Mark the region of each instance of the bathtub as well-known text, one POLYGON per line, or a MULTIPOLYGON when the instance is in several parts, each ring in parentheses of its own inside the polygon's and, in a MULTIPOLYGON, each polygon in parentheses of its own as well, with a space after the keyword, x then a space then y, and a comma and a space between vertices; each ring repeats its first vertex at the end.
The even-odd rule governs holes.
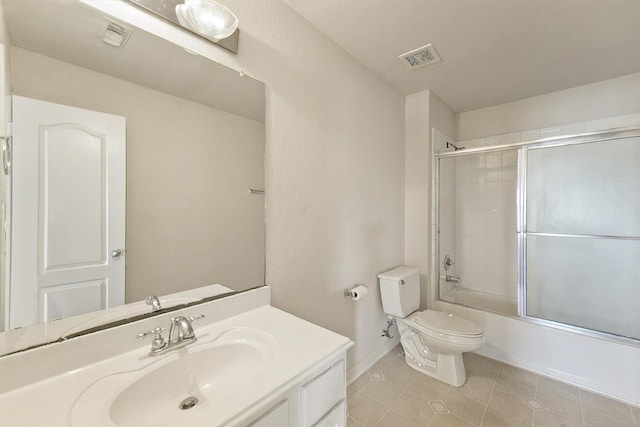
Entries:
POLYGON ((516 316, 518 316, 517 299, 499 295, 476 291, 460 287, 453 287, 450 291, 440 298, 441 300, 487 311, 516 316))

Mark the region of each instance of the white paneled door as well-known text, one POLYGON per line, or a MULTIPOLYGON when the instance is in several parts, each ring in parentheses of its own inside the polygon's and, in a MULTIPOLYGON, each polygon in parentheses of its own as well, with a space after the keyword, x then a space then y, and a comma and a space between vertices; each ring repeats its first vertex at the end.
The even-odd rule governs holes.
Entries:
POLYGON ((13 183, 10 301, 9 327, 14 328, 120 305, 124 303, 125 262, 124 257, 125 231, 125 157, 126 119, 122 117, 21 97, 13 96, 13 183))

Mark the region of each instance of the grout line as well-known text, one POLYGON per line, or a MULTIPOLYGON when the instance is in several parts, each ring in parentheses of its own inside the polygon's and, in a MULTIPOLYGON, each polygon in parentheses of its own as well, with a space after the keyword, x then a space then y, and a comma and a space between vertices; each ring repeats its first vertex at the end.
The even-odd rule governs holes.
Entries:
MULTIPOLYGON (((367 369, 362 375, 367 375, 369 378, 369 382, 356 391, 351 398, 347 400, 347 416, 350 416, 348 408, 349 406, 349 401, 354 399, 357 395, 361 394, 362 391, 371 381, 375 381, 369 376, 370 369, 367 369)), ((363 395, 379 404, 387 409, 376 422, 376 424, 382 420, 386 414, 390 411, 390 407, 388 407, 375 399, 369 396, 365 393, 362 393, 363 395)), ((398 353, 391 361, 378 371, 374 372, 381 372, 385 369, 399 357, 398 353)), ((385 357, 396 349, 396 346, 394 348, 384 355, 383 355, 381 359, 385 357)), ((358 419, 351 417, 357 422, 362 425, 364 425, 358 419)), ((389 382, 390 381, 382 380, 385 382, 389 382)))
POLYGON ((638 425, 638 421, 637 421, 631 406, 629 404, 625 404, 631 415, 631 419, 634 423, 637 427, 638 425))
POLYGON ((381 420, 388 414, 391 409, 387 407, 386 411, 382 414, 380 418, 376 421, 374 425, 378 425, 381 420))
MULTIPOLYGON (((445 400, 449 393, 454 387, 450 385, 449 386, 446 392, 442 398, 441 401, 446 406, 445 400)), ((429 427, 434 423, 436 418, 438 414, 434 412, 434 416, 431 419, 427 427, 429 427)), ((451 412, 447 405, 448 414, 450 414, 454 416, 456 416, 455 414, 451 412)), ((429 402, 428 400, 427 403, 431 409, 432 410, 434 409, 433 408, 429 402)), ((458 418, 462 419, 463 418, 457 417, 458 418)))
POLYGON ((496 383, 499 378, 503 368, 504 364, 503 362, 500 362, 500 367, 491 387, 490 393, 486 404, 483 413, 480 423, 480 426, 482 426, 485 417, 488 409, 495 386, 496 383))
MULTIPOLYGON (((417 375, 414 375, 410 382, 403 388, 401 392, 395 400, 388 406, 383 404, 372 397, 367 395, 364 392, 363 394, 376 402, 387 409, 375 423, 377 426, 387 414, 392 411, 392 406, 401 399, 407 391, 410 386, 417 380, 417 375)), ((404 354, 397 353, 393 359, 383 368, 376 372, 381 372, 388 367, 394 362, 403 356, 404 354)), ((397 387, 398 386, 385 378, 383 381, 397 387)), ((363 386, 354 396, 359 393, 365 387, 363 386)), ((390 352, 396 350, 395 346, 390 352)), ((368 369, 366 372, 368 376, 368 369)))
MULTIPOLYGON (((536 381, 534 393, 534 400, 538 401, 538 391, 540 379, 540 375, 536 374, 536 381)), ((536 412, 537 410, 532 408, 533 410, 532 412, 531 427, 533 427, 535 422, 536 412)), ((526 400, 523 398, 521 398, 522 401, 526 400)), ((546 405, 544 405, 545 407, 546 409, 546 405)))
POLYGON ((586 419, 584 411, 584 406, 582 393, 582 389, 580 388, 578 388, 581 412, 582 416, 582 421, 584 426, 586 426, 586 419))
MULTIPOLYGON (((393 405, 399 401, 405 394, 410 386, 417 380, 417 376, 414 376, 410 382, 405 387, 395 400, 388 406, 388 409, 376 423, 376 425, 379 424, 382 419, 391 411, 392 411, 393 405)), ((395 384, 394 384, 389 381, 385 380, 387 382, 395 386, 395 384)), ((405 418, 407 417, 402 417, 405 418)))
MULTIPOLYGON (((384 407, 387 408, 386 410, 375 423, 377 426, 383 418, 390 412, 393 405, 397 400, 397 399, 388 406, 385 405, 373 398, 374 397, 366 396, 377 402, 384 407)), ((387 364, 381 369, 378 372, 382 373, 383 377, 383 382, 386 382, 390 384, 396 385, 386 380, 382 371, 388 367, 394 362, 398 359, 399 355, 395 353, 395 357, 387 364)), ((396 350, 396 346, 390 351, 385 356, 396 350)), ((402 392, 399 396, 402 396, 402 392)))

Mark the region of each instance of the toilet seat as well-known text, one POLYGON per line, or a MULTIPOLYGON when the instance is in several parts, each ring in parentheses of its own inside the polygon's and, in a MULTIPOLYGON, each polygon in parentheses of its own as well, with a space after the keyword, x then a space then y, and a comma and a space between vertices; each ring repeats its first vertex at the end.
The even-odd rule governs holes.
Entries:
POLYGON ((484 342, 484 332, 471 322, 465 319, 446 313, 433 310, 426 310, 422 312, 415 312, 403 320, 407 325, 434 343, 440 342, 444 346, 452 351, 464 351, 463 349, 467 347, 480 347, 484 342))
POLYGON ((439 334, 445 334, 454 336, 469 337, 476 337, 483 334, 483 331, 470 321, 452 314, 434 310, 426 310, 421 312, 416 312, 413 316, 414 321, 418 324, 439 334))

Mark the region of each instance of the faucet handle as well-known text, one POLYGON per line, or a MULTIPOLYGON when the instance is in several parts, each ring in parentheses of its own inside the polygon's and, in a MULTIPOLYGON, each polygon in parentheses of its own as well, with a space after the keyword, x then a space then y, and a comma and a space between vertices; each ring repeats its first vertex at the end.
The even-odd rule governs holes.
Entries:
POLYGON ((149 336, 154 335, 152 342, 152 351, 157 350, 162 348, 166 345, 166 341, 162 336, 162 332, 166 329, 161 327, 157 327, 150 331, 144 332, 137 335, 137 339, 143 339, 149 336))
POLYGON ((188 318, 188 319, 190 323, 196 320, 206 317, 204 314, 201 314, 197 316, 192 316, 188 318))
POLYGON ((146 304, 151 306, 152 308, 152 312, 158 311, 162 308, 161 305, 160 301, 158 297, 154 295, 149 295, 145 300, 146 304))

